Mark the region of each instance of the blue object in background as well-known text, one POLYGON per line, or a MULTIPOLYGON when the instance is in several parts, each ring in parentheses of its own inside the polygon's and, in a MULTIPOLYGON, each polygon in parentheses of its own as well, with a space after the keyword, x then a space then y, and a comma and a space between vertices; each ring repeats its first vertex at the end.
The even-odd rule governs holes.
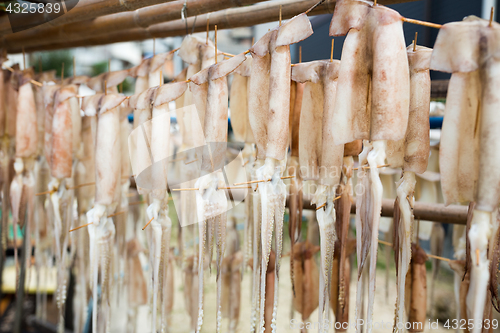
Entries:
POLYGON ((430 129, 441 129, 443 122, 443 117, 431 117, 429 118, 430 122, 430 129))

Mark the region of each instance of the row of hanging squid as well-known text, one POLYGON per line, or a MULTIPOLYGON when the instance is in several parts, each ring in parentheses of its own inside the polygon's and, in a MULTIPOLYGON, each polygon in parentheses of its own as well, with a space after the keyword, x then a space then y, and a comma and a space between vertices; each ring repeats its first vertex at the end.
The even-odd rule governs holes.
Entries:
MULTIPOLYGON (((355 331, 373 332, 379 228, 384 187, 379 174, 386 166, 402 170, 396 193, 394 239, 397 285, 394 331, 406 331, 404 322, 426 322, 426 252, 414 243, 413 207, 416 175, 426 172, 430 151, 429 127, 430 69, 451 73, 439 153, 442 192, 446 203, 470 204, 468 226, 455 246, 456 260, 449 262, 456 274, 459 318, 481 322, 492 317, 492 307, 500 311, 497 283, 500 233, 496 216, 500 198, 500 141, 500 61, 500 24, 473 17, 441 26, 433 49, 413 44, 405 46, 402 17, 395 10, 363 0, 338 0, 330 27, 330 36, 346 36, 340 61, 331 59, 291 64, 290 45, 304 40, 314 32, 305 12, 269 31, 247 51, 235 56, 219 51, 211 41, 187 35, 177 53, 187 66, 171 83, 163 84, 162 68, 175 52, 157 54, 131 69, 105 73, 92 78, 82 76, 56 80, 54 73, 46 72, 35 75, 32 69, 19 70, 18 65, 0 72, 0 156, 2 203, 2 243, 5 249, 9 210, 14 224, 24 228, 24 237, 34 237, 34 269, 51 266, 55 257, 60 333, 64 330, 64 315, 70 267, 75 272, 74 331, 83 331, 91 287, 93 332, 110 332, 114 298, 127 294, 129 330, 134 332, 138 306, 150 304, 151 332, 167 332, 172 318, 174 261, 180 257, 184 281, 184 303, 190 318, 189 331, 201 332, 205 314, 204 283, 206 270, 211 270, 215 242, 217 294, 215 331, 222 331, 222 316, 230 317, 229 331, 236 331, 240 314, 240 287, 245 267, 252 267, 250 308, 251 332, 278 331, 278 291, 283 244, 285 206, 289 207, 290 267, 294 307, 306 320, 317 307, 321 324, 333 313, 336 323, 363 322, 355 331), (245 199, 244 243, 242 248, 233 222, 227 222, 228 202, 225 175, 229 105, 235 141, 243 142, 243 167, 251 188, 245 199), (315 204, 320 237, 320 247, 301 241, 303 197, 302 188, 314 185, 311 202, 315 204), (169 210, 171 169, 184 181, 176 211, 185 223, 178 231, 177 254, 171 250, 172 223, 169 210), (180 133, 180 145, 185 153, 182 166, 154 162, 171 154, 170 112, 175 110, 180 133), (355 314, 349 318, 350 255, 357 252, 355 314), (134 96, 125 96, 116 88, 128 75, 136 78, 134 96), (356 240, 349 238, 351 202, 356 206, 355 222, 356 240), (150 277, 144 278, 141 252, 147 253, 150 277), (132 131, 139 131, 149 138, 145 143, 130 138, 132 131), (139 173, 154 164, 158 166, 147 175, 139 173), (135 178, 136 192, 130 189, 131 175, 135 178), (148 250, 144 250, 141 233, 145 234, 148 250), (319 271, 313 257, 319 251, 319 271), (234 76, 228 89, 228 74, 234 76), (127 120, 133 113, 133 126, 127 120), (142 232, 135 224, 145 225, 142 232), (187 112, 193 104, 196 112, 187 112)), ((46 317, 46 295, 37 291, 37 316, 46 317)), ((15 250, 16 265, 32 265, 30 258, 19 264, 15 250)), ((478 325, 469 330, 474 333, 482 331, 478 325)))

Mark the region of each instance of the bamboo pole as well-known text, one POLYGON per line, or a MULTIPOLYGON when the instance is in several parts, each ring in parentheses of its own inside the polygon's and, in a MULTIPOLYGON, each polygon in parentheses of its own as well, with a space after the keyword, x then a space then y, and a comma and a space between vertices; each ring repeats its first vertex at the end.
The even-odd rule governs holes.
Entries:
MULTIPOLYGON (((135 28, 147 28, 154 24, 178 20, 180 16, 180 12, 184 4, 184 0, 179 0, 171 2, 142 8, 135 11, 120 13, 98 17, 92 20, 64 25, 55 27, 50 26, 48 27, 44 26, 37 28, 33 28, 28 31, 12 35, 15 40, 24 39, 25 43, 37 45, 41 36, 45 39, 51 38, 55 41, 72 40, 72 41, 85 39, 89 36, 98 36, 135 28)), ((229 8, 245 6, 264 1, 264 0, 190 0, 187 3, 187 16, 191 17, 229 8)), ((6 39, 10 39, 7 35, 6 39)))
MULTIPOLYGON (((162 3, 175 1, 173 0, 80 0, 66 0, 65 3, 68 12, 54 19, 47 22, 44 15, 26 15, 23 17, 16 17, 16 26, 26 28, 44 24, 54 26, 89 20, 102 16, 121 12, 132 11, 143 7, 150 6, 162 3)), ((0 34, 12 33, 12 29, 9 19, 6 15, 0 18, 0 34)))
MULTIPOLYGON (((413 212, 415 219, 431 221, 450 224, 466 225, 467 221, 468 206, 454 205, 444 206, 443 204, 431 203, 427 203, 416 201, 414 204, 413 212)), ((382 199, 382 203, 381 216, 386 217, 393 217, 394 207, 394 200, 390 199, 382 199)), ((311 204, 310 197, 305 195, 303 199, 303 209, 312 210, 316 210, 317 208, 315 204, 311 204)), ((232 191, 233 201, 244 201, 245 197, 245 192, 241 191, 232 191)), ((355 214, 356 210, 355 197, 351 204, 351 214, 355 214)), ((287 196, 286 204, 288 208, 290 197, 287 196)))
MULTIPOLYGON (((151 25, 147 28, 138 28, 122 30, 117 32, 97 36, 91 35, 85 35, 85 39, 77 40, 69 39, 62 34, 62 38, 48 38, 44 36, 37 36, 36 41, 30 39, 6 36, 3 45, 8 52, 18 52, 24 44, 26 51, 51 50, 82 46, 101 45, 119 42, 144 40, 156 37, 160 38, 186 35, 186 22, 181 20, 174 21, 151 25)), ((232 8, 210 13, 210 27, 217 25, 219 30, 250 26, 258 24, 276 21, 280 4, 282 8, 282 19, 286 20, 306 11, 319 1, 317 0, 280 0, 276 1, 268 1, 249 6, 238 8, 232 8)), ((187 18, 188 31, 205 32, 208 14, 197 16, 196 21, 194 17, 187 18)), ((335 0, 326 0, 308 14, 310 15, 333 14, 335 4, 335 0)), ((414 1, 416 0, 385 0, 380 4, 389 4, 414 1)))

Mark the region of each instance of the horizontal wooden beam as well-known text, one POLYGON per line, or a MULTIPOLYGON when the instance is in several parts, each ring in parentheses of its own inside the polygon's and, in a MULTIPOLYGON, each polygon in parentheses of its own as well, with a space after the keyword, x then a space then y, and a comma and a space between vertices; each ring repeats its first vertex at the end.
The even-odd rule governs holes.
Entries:
MULTIPOLYGON (((72 40, 56 41, 52 38, 39 37, 34 45, 23 39, 7 37, 3 41, 3 47, 10 53, 21 52, 23 46, 27 52, 36 51, 60 49, 82 46, 104 45, 119 42, 143 40, 153 38, 160 38, 186 35, 186 22, 189 31, 199 32, 206 31, 207 18, 212 29, 215 24, 220 29, 228 29, 240 27, 245 27, 278 20, 280 5, 282 9, 282 19, 288 19, 307 10, 319 1, 317 0, 281 0, 279 1, 268 1, 241 8, 232 8, 188 18, 187 21, 179 20, 152 25, 147 28, 135 28, 98 36, 85 35, 85 39, 73 41, 72 40)), ((335 0, 326 0, 309 14, 311 15, 332 14, 334 10, 335 0)), ((380 0, 379 4, 389 4, 414 1, 416 0, 380 0)))
MULTIPOLYGON (((71 8, 67 13, 47 22, 45 21, 48 15, 24 15, 17 20, 25 20, 25 22, 17 21, 16 23, 20 25, 24 24, 28 26, 35 24, 42 24, 52 26, 66 24, 88 20, 101 16, 127 11, 133 11, 139 8, 173 1, 175 0, 65 0, 65 6, 71 8), (38 20, 36 23, 32 20, 38 20)), ((0 34, 5 34, 12 33, 11 24, 7 15, 0 17, 0 34)))
MULTIPOLYGON (((468 206, 456 205, 450 205, 445 207, 444 204, 432 203, 427 203, 416 201, 414 204, 413 212, 415 219, 431 221, 450 224, 466 225, 467 220, 468 206)), ((393 217, 394 207, 394 200, 390 199, 382 199, 382 205, 381 216, 386 217, 393 217)), ((312 204, 310 198, 304 195, 303 202, 303 209, 312 210, 316 210, 316 206, 312 204)), ((239 201, 244 201, 243 193, 246 193, 242 190, 231 190, 233 199, 239 201)), ((356 210, 355 199, 351 205, 351 214, 355 214, 356 210)), ((287 197, 287 208, 289 205, 289 197, 287 197)))
POLYGON ((265 1, 265 0, 179 0, 146 7, 132 11, 102 16, 96 18, 92 20, 72 23, 60 26, 51 26, 45 25, 5 36, 6 43, 13 41, 21 41, 25 46, 30 45, 44 45, 48 39, 53 43, 61 43, 69 41, 85 40, 90 36, 99 36, 136 28, 146 28, 155 24, 173 21, 180 19, 182 10, 186 5, 185 17, 192 17, 216 11, 234 7, 242 7, 265 1))
MULTIPOLYGON (((443 223, 452 224, 466 225, 467 218, 468 206, 454 205, 450 205, 446 207, 442 204, 418 202, 417 200, 414 204, 414 208, 413 212, 415 219, 425 220, 443 223)), ((394 207, 394 200, 388 199, 382 199, 382 207, 381 216, 386 217, 393 217, 394 207)), ((316 205, 311 205, 310 200, 304 199, 304 204, 302 208, 316 210, 316 205)), ((351 206, 351 213, 355 215, 356 209, 356 205, 354 201, 351 206)))

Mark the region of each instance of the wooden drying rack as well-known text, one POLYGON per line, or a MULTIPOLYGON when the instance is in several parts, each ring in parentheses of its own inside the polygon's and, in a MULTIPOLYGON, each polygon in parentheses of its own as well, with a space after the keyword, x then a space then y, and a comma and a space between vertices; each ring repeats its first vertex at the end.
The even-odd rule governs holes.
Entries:
MULTIPOLYGON (((219 30, 246 27, 278 20, 279 7, 282 7, 282 20, 289 19, 309 9, 316 4, 319 0, 280 0, 276 1, 246 0, 231 1, 223 0, 179 0, 153 5, 159 0, 126 0, 127 4, 133 4, 135 11, 118 15, 113 15, 126 10, 115 0, 96 1, 92 0, 85 0, 89 5, 75 7, 72 11, 47 24, 13 34, 7 34, 6 28, 8 23, 5 17, 0 18, 0 32, 5 32, 0 47, 11 53, 21 52, 23 47, 28 52, 71 48, 75 47, 101 45, 129 41, 138 41, 147 39, 180 36, 193 32, 205 32, 209 20, 209 29, 213 29, 216 24, 219 30), (132 16, 142 24, 139 28, 126 20, 132 16), (186 4, 185 19, 180 19, 179 8, 183 8, 186 4), (87 9, 86 15, 73 15, 75 10, 87 9), (106 8, 105 3, 111 4, 106 8)), ((333 14, 336 0, 324 0, 307 15, 333 14)), ((379 0, 378 4, 383 5, 416 1, 417 0, 379 0)), ((414 23, 421 24, 426 23, 416 20, 408 20, 414 23)))
MULTIPOLYGON (((466 225, 468 209, 468 206, 456 205, 450 205, 446 207, 442 204, 431 203, 427 203, 415 201, 413 206, 414 206, 413 212, 415 220, 425 220, 449 224, 466 225)), ((386 217, 393 217, 394 207, 394 200, 390 199, 382 199, 382 207, 381 216, 386 217)), ((244 192, 240 190, 231 190, 232 197, 234 201, 244 201, 244 192)), ((303 201, 303 209, 310 210, 316 210, 316 206, 312 204, 310 198, 304 196, 303 201)), ((354 201, 351 205, 351 214, 355 214, 356 210, 356 205, 354 201)), ((289 207, 289 197, 287 197, 286 205, 289 207)))

